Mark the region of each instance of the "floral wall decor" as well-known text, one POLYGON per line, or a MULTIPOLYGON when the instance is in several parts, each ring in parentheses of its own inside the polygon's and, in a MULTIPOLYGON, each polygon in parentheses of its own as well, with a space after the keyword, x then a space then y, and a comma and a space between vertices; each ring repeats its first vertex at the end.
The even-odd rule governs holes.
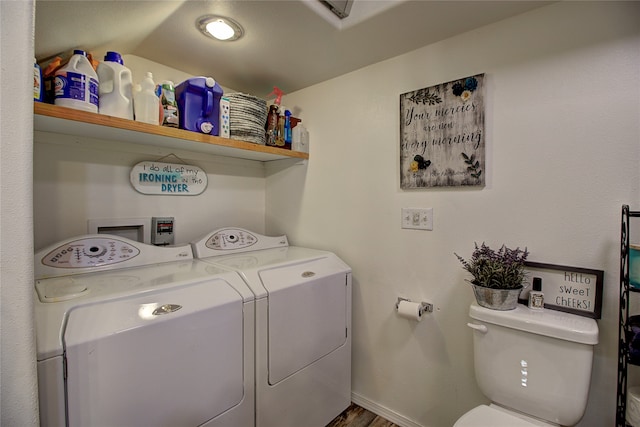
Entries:
POLYGON ((400 143, 401 189, 411 189, 429 187, 460 186, 485 186, 484 79, 484 74, 479 74, 400 95, 400 143))

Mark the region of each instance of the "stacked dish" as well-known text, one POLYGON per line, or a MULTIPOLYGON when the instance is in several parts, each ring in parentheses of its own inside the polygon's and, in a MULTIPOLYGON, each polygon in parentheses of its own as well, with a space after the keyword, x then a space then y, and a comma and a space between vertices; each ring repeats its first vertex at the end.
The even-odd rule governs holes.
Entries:
POLYGON ((230 101, 229 123, 230 125, 230 137, 234 139, 265 145, 266 141, 265 136, 265 127, 267 116, 267 108, 266 101, 253 96, 241 93, 224 94, 230 101))

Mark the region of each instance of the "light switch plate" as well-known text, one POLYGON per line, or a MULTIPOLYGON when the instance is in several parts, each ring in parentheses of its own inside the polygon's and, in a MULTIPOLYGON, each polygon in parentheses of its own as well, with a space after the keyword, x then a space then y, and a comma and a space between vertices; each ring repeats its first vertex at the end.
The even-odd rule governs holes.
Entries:
POLYGON ((433 208, 401 208, 402 218, 401 227, 404 229, 433 230, 433 208))

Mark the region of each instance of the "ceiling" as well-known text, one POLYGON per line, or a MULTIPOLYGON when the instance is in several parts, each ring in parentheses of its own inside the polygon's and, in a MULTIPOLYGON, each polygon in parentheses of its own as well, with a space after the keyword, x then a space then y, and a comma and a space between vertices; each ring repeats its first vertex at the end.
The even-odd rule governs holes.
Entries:
POLYGON ((36 0, 35 54, 39 62, 61 53, 70 53, 73 48, 84 48, 101 60, 107 50, 139 56, 195 76, 202 75, 214 77, 224 87, 265 98, 275 85, 289 93, 467 31, 546 5, 548 1, 504 0, 497 1, 423 0, 354 0, 349 17, 341 20, 317 0, 174 0, 136 1, 74 0, 68 1, 36 0), (235 42, 220 42, 206 37, 199 32, 195 24, 199 17, 208 14, 220 15, 234 19, 244 27, 245 36, 235 42))

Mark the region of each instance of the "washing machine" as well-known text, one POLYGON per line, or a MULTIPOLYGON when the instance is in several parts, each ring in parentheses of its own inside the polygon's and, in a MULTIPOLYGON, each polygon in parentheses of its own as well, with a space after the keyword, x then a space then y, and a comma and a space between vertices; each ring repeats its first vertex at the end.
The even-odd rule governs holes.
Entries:
POLYGON ((98 234, 72 238, 43 249, 35 254, 35 314, 37 334, 37 360, 41 426, 139 427, 144 426, 188 427, 205 425, 211 427, 254 426, 254 335, 255 311, 253 294, 238 274, 193 259, 191 246, 159 247, 143 244, 120 237, 98 234))
POLYGON ((196 258, 220 267, 238 272, 253 292, 256 299, 256 356, 256 427, 323 427, 350 405, 351 397, 351 298, 352 280, 350 267, 333 253, 288 245, 287 236, 270 237, 239 228, 230 227, 213 231, 192 244, 196 258))

